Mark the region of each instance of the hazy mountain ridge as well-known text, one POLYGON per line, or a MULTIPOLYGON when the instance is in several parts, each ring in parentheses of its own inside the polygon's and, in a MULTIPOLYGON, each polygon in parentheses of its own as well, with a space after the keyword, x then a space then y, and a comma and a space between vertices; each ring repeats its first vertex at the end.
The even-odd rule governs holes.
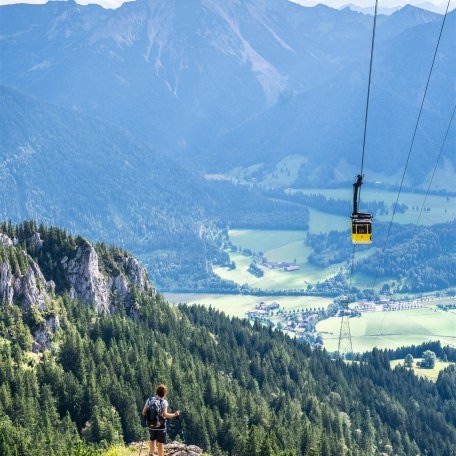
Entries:
MULTIPOLYGON (((277 101, 322 85, 348 66, 362 59, 367 51, 372 18, 350 11, 339 11, 322 5, 306 8, 284 0, 269 2, 258 0, 224 2, 217 0, 197 0, 182 3, 159 0, 139 0, 110 11, 94 6, 86 7, 71 3, 50 2, 44 5, 15 5, 0 7, 0 21, 7 23, 0 46, 0 52, 5 62, 1 77, 2 81, 52 102, 83 111, 121 125, 171 151, 188 149, 192 155, 192 145, 205 143, 266 109, 277 101)), ((429 19, 416 13, 402 27, 407 27, 429 19)), ((393 21, 393 16, 381 22, 393 21)))
POLYGON ((0 101, 3 109, 0 114, 0 183, 4 191, 0 200, 0 219, 17 221, 28 219, 60 225, 73 232, 79 232, 93 239, 116 243, 132 250, 150 266, 151 277, 160 285, 170 289, 235 288, 234 284, 224 283, 212 273, 210 265, 228 263, 228 255, 220 250, 223 235, 221 229, 227 226, 252 227, 280 227, 306 230, 309 216, 306 208, 301 208, 296 215, 294 205, 284 202, 274 202, 252 190, 234 186, 228 182, 208 181, 184 161, 178 162, 158 151, 151 145, 108 123, 50 104, 7 87, 0 85, 0 101))
MULTIPOLYGON (((288 156, 298 157, 286 185, 317 185, 350 180, 356 171, 360 150, 372 19, 356 12, 340 11, 321 5, 308 9, 289 2, 194 0, 190 3, 141 0, 111 11, 69 3, 53 2, 43 5, 16 5, 0 7, 3 36, 0 45, 2 64, 1 79, 55 104, 48 105, 12 89, 2 88, 2 180, 9 196, 0 200, 2 217, 16 221, 33 218, 55 224, 87 236, 128 247, 149 264, 159 266, 149 271, 156 282, 167 289, 220 289, 220 282, 211 272, 210 264, 224 264, 229 258, 219 249, 223 242, 222 227, 306 229, 308 221, 307 208, 269 200, 255 189, 233 187, 229 182, 204 180, 201 168, 223 170, 260 164, 264 167, 255 171, 258 183, 288 156), (224 136, 219 136, 232 125, 241 125, 224 136)), ((371 118, 369 124, 366 163, 369 179, 398 179, 425 76, 425 70, 442 18, 413 8, 405 8, 389 17, 379 17, 378 44, 374 65, 371 118)), ((452 59, 446 33, 431 85, 423 121, 410 169, 413 183, 419 183, 431 170, 416 164, 434 154, 446 120, 445 108, 450 104, 452 59)), ((449 145, 442 160, 450 171, 455 168, 449 145)), ((454 24, 454 12, 448 18, 447 30, 454 24)))
MULTIPOLYGON (((53 106, 9 88, 1 87, 0 95, 3 109, 1 114, 0 179, 4 192, 0 201, 2 218, 18 221, 32 218, 61 225, 72 231, 78 231, 93 238, 128 246, 138 253, 159 254, 162 258, 180 251, 182 256, 191 256, 198 265, 198 249, 202 256, 204 240, 204 205, 210 205, 212 200, 206 183, 201 177, 166 158, 152 147, 133 138, 130 134, 108 124, 53 106)), ((180 268, 174 260, 174 269, 180 268)))
MULTIPOLYGON (((341 73, 337 78, 319 88, 302 93, 274 106, 260 115, 250 120, 218 140, 209 148, 214 163, 223 170, 223 162, 218 159, 218 150, 224 150, 225 169, 262 163, 268 167, 291 154, 303 155, 307 161, 300 171, 301 178, 295 185, 315 185, 350 180, 357 169, 361 152, 368 67, 367 57, 362 68, 358 63, 341 73), (340 80, 346 81, 341 86, 340 80)), ((405 30, 397 37, 386 40, 379 39, 374 60, 366 155, 367 174, 381 180, 393 177, 393 182, 398 182, 412 136, 441 21, 434 21, 405 30)), ((452 78, 456 65, 452 49, 452 31, 455 25, 456 12, 449 15, 433 73, 406 180, 411 184, 420 184, 430 171, 440 148, 451 113, 453 86, 452 78)), ((455 138, 450 134, 443 157, 455 163, 456 157, 452 152, 455 138)), ((377 33, 381 37, 382 27, 377 33)))

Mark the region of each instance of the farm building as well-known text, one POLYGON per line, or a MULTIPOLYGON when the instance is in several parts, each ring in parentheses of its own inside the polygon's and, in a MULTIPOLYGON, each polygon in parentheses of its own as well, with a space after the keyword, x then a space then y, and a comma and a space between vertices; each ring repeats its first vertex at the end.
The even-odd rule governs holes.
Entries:
POLYGON ((258 305, 256 306, 256 310, 257 309, 268 311, 279 309, 280 305, 276 302, 275 301, 271 303, 267 304, 267 303, 263 301, 258 305))

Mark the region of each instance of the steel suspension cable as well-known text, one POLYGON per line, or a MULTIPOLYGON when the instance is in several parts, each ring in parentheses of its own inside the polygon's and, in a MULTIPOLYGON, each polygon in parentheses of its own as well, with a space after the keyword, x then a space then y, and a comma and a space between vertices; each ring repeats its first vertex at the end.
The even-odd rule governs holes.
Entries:
POLYGON ((372 36, 371 45, 369 70, 368 85, 366 104, 364 124, 364 129, 362 151, 361 164, 360 173, 361 177, 363 174, 364 162, 367 131, 368 117, 369 109, 370 93, 372 74, 373 61, 375 42, 376 24, 377 20, 378 0, 376 0, 375 3, 374 15, 372 36))
POLYGON ((443 141, 431 176, 425 195, 414 229, 413 234, 410 240, 408 245, 407 252, 414 237, 423 212, 426 201, 430 191, 440 158, 445 146, 446 142, 453 120, 456 109, 456 105, 454 105, 453 109, 443 141))
POLYGON ((451 0, 448 0, 446 10, 443 19, 435 49, 432 61, 421 103, 411 142, 403 172, 399 188, 391 219, 389 224, 385 241, 382 250, 381 256, 378 264, 374 281, 372 287, 372 291, 376 287, 377 281, 380 268, 383 262, 386 246, 388 242, 399 199, 402 189, 411 154, 414 144, 426 96, 435 62, 442 34, 451 0))
MULTIPOLYGON (((404 256, 408 254, 411 244, 413 239, 423 211, 433 180, 440 158, 445 146, 446 142, 453 120, 456 109, 456 104, 453 109, 443 141, 438 154, 437 158, 427 189, 421 208, 420 212, 415 225, 413 234, 408 243, 404 256)), ((381 334, 381 332, 385 318, 385 311, 378 331, 378 334, 381 334)))
MULTIPOLYGON (((375 46, 375 38, 377 17, 378 5, 378 0, 376 0, 375 3, 372 36, 371 42, 370 57, 369 69, 368 84, 366 102, 366 106, 364 120, 364 124, 363 139, 361 160, 360 175, 363 175, 364 162, 365 154, 365 150, 367 134, 368 116, 369 110, 370 92, 372 76, 373 59, 375 46)), ((350 293, 352 281, 354 265, 355 245, 353 247, 351 258, 350 276, 349 281, 348 297, 348 301, 350 301, 350 293)), ((359 192, 359 197, 358 201, 360 201, 361 189, 360 187, 359 192)))

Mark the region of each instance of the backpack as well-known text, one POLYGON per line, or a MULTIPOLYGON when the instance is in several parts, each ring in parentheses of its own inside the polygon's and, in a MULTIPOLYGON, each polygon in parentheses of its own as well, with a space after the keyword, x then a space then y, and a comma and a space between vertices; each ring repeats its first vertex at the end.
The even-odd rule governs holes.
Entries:
POLYGON ((150 397, 147 401, 147 410, 145 418, 147 426, 151 428, 158 428, 164 423, 164 419, 162 413, 162 409, 161 405, 163 400, 155 397, 150 397))

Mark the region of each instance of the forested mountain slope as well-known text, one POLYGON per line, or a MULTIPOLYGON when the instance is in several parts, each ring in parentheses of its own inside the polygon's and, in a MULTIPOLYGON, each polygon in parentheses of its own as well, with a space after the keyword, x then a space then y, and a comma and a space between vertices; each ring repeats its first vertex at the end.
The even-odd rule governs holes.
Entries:
MULTIPOLYGON (((419 293, 451 288, 456 286, 456 238, 454 234, 456 230, 456 220, 447 223, 434 225, 430 227, 422 226, 393 224, 384 253, 379 250, 364 258, 356 259, 353 266, 353 274, 361 272, 370 277, 373 284, 377 274, 381 277, 393 278, 395 282, 395 288, 390 291, 401 293, 419 293)), ((309 234, 306 241, 313 248, 314 252, 309 258, 310 262, 318 266, 326 266, 344 261, 350 262, 353 247, 347 232, 337 231, 332 231, 328 233, 309 234)), ((388 224, 377 223, 375 232, 376 242, 380 246, 384 246, 388 229, 388 224)), ((348 283, 343 284, 348 288, 348 283)), ((345 290, 339 290, 343 294, 345 290)))
POLYGON ((85 444, 102 445, 140 439, 142 435, 138 414, 146 397, 159 381, 168 384, 171 406, 182 411, 188 439, 217 455, 377 455, 382 453, 404 455, 424 454, 450 456, 456 448, 456 423, 455 368, 448 368, 435 383, 419 379, 406 370, 390 370, 387 352, 375 351, 358 364, 347 365, 273 330, 199 307, 173 307, 164 302, 144 276, 144 271, 130 255, 117 248, 91 244, 82 238, 68 236, 64 231, 27 224, 20 226, 2 225, 0 279, 2 302, 0 308, 0 418, 1 422, 0 449, 5 456, 20 454, 69 454, 82 438, 85 444))
POLYGON ((288 228, 307 228, 308 212, 305 208, 296 213, 291 204, 271 201, 257 193, 236 187, 227 182, 208 181, 186 162, 173 160, 148 143, 115 126, 79 113, 52 105, 8 87, 0 86, 0 101, 2 108, 0 115, 0 185, 3 189, 0 199, 0 217, 16 221, 31 219, 56 224, 94 239, 116 243, 142 256, 150 265, 150 274, 159 284, 169 289, 176 286, 186 289, 211 288, 211 283, 219 287, 230 287, 213 276, 206 263, 222 264, 228 260, 217 244, 220 231, 215 225, 260 226, 278 226, 288 219, 288 228))

